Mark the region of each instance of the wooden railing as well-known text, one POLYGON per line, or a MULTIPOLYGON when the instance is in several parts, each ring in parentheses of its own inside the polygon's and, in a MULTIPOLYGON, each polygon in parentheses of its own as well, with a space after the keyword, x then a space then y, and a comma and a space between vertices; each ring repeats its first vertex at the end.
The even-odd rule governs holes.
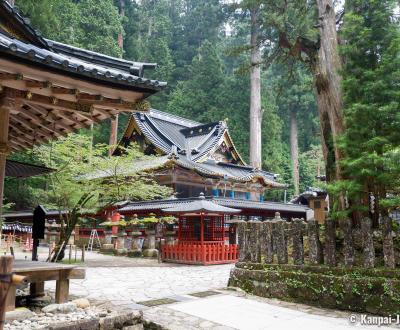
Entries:
POLYGON ((175 244, 167 244, 162 246, 161 251, 163 260, 173 262, 193 264, 213 264, 232 263, 236 262, 238 258, 237 253, 237 245, 226 245, 221 243, 209 242, 205 242, 202 244, 198 242, 192 242, 191 245, 188 241, 175 244))

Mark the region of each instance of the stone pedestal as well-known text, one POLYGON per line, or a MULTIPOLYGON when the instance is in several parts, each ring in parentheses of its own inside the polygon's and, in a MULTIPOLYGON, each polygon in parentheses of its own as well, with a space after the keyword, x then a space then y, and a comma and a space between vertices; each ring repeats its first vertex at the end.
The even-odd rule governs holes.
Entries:
POLYGON ((101 249, 100 252, 112 252, 114 250, 114 246, 113 244, 109 244, 105 243, 106 244, 103 244, 101 249))
POLYGON ((158 255, 158 250, 156 249, 155 234, 155 230, 151 229, 150 230, 146 230, 146 234, 147 236, 144 243, 143 250, 143 256, 146 257, 151 257, 156 258, 158 255))
POLYGON ((104 231, 105 239, 105 244, 112 244, 112 233, 111 229, 107 229, 104 231))
POLYGON ((127 236, 128 235, 124 232, 122 232, 118 233, 118 234, 116 246, 117 249, 124 249, 125 247, 125 240, 127 236))
POLYGON ((128 256, 133 257, 141 257, 142 255, 142 250, 140 242, 140 236, 143 234, 139 231, 133 231, 131 232, 132 242, 131 247, 129 253, 128 251, 128 256))
POLYGON ((175 231, 171 230, 173 231, 166 231, 165 234, 165 243, 168 244, 172 244, 174 243, 175 231))

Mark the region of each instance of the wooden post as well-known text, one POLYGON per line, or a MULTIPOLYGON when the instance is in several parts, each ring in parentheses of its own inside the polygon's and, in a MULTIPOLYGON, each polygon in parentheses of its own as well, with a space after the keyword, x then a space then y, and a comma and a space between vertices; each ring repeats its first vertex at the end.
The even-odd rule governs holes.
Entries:
POLYGON ((205 252, 204 237, 204 217, 203 213, 201 213, 200 222, 200 236, 202 256, 201 259, 201 260, 204 264, 206 260, 205 252))
POLYGON ((30 296, 31 298, 40 297, 45 295, 44 290, 44 282, 36 282, 30 284, 30 296))
POLYGON ((6 158, 10 151, 8 144, 9 123, 10 113, 11 108, 14 108, 12 101, 8 98, 3 97, 0 102, 0 222, 2 219, 3 203, 5 174, 6 158))
POLYGON ((73 245, 69 244, 69 263, 71 263, 72 255, 72 246, 73 245))
POLYGON ((111 125, 109 141, 109 147, 110 145, 109 152, 109 156, 111 157, 114 150, 116 146, 117 142, 118 124, 118 114, 117 114, 112 118, 111 119, 111 125))
MULTIPOLYGON (((7 306, 6 302, 9 290, 12 290, 11 285, 11 278, 9 278, 9 282, 7 282, 7 279, 3 281, 0 281, 0 301, 2 302, 0 305, 0 330, 2 330, 4 325, 6 308, 7 306)), ((3 256, 5 257, 0 257, 0 275, 4 275, 11 274, 13 265, 13 258, 10 256, 3 256)))
POLYGON ((84 262, 85 260, 85 245, 84 244, 82 248, 82 252, 81 261, 84 262))
POLYGON ((69 280, 63 270, 61 270, 60 273, 60 279, 56 281, 56 290, 55 299, 58 304, 64 303, 68 301, 69 287, 69 280))

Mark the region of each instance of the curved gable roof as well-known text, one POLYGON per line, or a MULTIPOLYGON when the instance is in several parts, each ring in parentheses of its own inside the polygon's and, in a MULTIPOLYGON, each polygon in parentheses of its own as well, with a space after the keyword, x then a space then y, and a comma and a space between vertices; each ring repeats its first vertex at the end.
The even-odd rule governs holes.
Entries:
POLYGON ((207 124, 204 124, 160 111, 152 109, 147 113, 133 113, 120 144, 127 146, 134 139, 133 135, 134 129, 139 130, 162 154, 168 155, 175 146, 178 154, 185 155, 192 161, 200 162, 210 158, 215 151, 219 148, 224 140, 228 140, 232 150, 240 164, 245 164, 233 145, 225 123, 221 121, 207 124))

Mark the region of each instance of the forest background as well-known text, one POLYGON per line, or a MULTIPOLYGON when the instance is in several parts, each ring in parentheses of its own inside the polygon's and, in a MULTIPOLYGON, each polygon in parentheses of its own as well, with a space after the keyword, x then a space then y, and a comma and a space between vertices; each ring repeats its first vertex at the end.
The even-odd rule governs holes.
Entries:
MULTIPOLYGON (((250 84, 247 53, 234 51, 249 42, 250 24, 239 15, 233 15, 230 6, 218 0, 143 0, 139 1, 87 0, 17 0, 16 5, 31 22, 47 38, 113 56, 141 62, 156 62, 159 66, 154 70, 147 70, 144 76, 168 82, 167 89, 149 98, 153 108, 206 123, 228 119, 229 129, 238 150, 247 161, 249 156, 249 114, 250 84), (118 37, 123 37, 123 50, 118 45, 118 37), (120 8, 124 3, 123 16, 120 8)), ((319 125, 311 73, 299 63, 290 67, 277 61, 267 67, 262 67, 262 107, 264 111, 262 126, 262 169, 279 174, 281 182, 288 184, 287 199, 291 198, 295 193, 292 175, 291 147, 296 142, 299 162, 299 192, 318 184, 316 177, 324 168, 319 137, 319 125)), ((29 208, 37 204, 39 196, 34 192, 39 185, 43 185, 43 180, 32 178, 23 180, 8 179, 6 186, 6 200, 15 203, 13 207, 17 209, 29 208)), ((80 131, 84 135, 93 134, 93 143, 108 143, 110 131, 110 121, 94 127, 94 132, 80 131)), ((16 154, 13 158, 33 163, 37 161, 31 151, 16 154)), ((118 137, 122 134, 129 115, 120 115, 118 137)), ((266 196, 270 200, 284 201, 284 192, 280 191, 266 196)))

